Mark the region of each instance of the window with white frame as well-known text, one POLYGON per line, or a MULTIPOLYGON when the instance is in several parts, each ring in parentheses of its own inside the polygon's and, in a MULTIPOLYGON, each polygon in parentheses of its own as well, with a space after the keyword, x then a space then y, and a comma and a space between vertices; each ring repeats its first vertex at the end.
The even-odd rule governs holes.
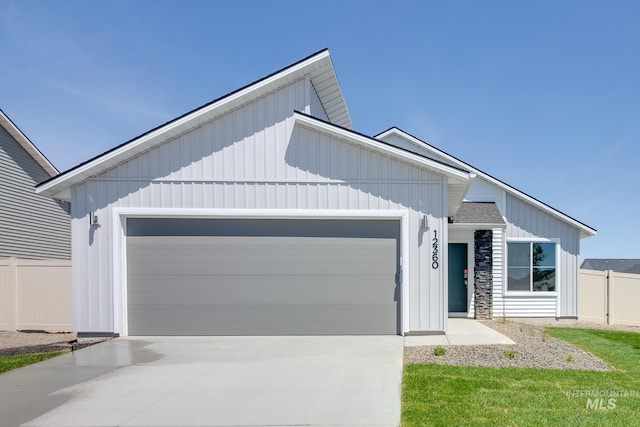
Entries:
POLYGON ((556 290, 556 243, 550 242, 507 242, 507 263, 508 267, 507 278, 507 291, 549 292, 556 290))

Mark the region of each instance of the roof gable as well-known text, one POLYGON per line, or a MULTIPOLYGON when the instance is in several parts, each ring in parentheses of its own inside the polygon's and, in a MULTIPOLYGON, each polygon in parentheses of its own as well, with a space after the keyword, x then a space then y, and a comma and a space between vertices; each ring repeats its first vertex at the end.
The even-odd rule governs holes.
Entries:
POLYGON ((581 238, 592 236, 596 234, 596 230, 560 211, 533 197, 486 173, 455 157, 427 143, 396 127, 393 127, 375 136, 376 139, 392 141, 393 137, 399 137, 416 147, 416 149, 430 153, 436 158, 463 169, 476 174, 481 177, 512 195, 571 225, 579 229, 581 234, 581 238))
POLYGON ((299 79, 308 77, 314 87, 330 121, 350 129, 352 124, 333 66, 328 49, 324 49, 306 58, 187 113, 126 142, 55 177, 38 185, 37 192, 65 200, 70 200, 70 187, 103 172, 157 145, 224 114, 240 107, 246 103, 265 95, 299 79))
POLYGON ((447 208, 449 216, 453 216, 462 203, 465 194, 475 175, 461 169, 424 156, 418 153, 399 148, 386 142, 333 124, 299 112, 295 112, 294 118, 298 124, 346 140, 357 145, 362 145, 391 157, 398 158, 402 160, 447 177, 447 190, 448 195, 447 208))
POLYGON ((38 164, 51 178, 59 174, 59 172, 53 165, 26 136, 9 118, 1 109, 0 112, 0 126, 6 130, 11 136, 38 164))

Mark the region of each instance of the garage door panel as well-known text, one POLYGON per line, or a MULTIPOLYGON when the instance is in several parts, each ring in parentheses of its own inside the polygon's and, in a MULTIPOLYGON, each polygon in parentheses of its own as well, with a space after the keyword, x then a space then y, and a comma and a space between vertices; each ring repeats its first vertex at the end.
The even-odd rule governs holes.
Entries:
POLYGON ((291 277, 265 277, 257 281, 254 277, 238 276, 204 280, 200 277, 162 276, 147 276, 138 278, 130 278, 138 285, 129 291, 129 304, 150 305, 162 304, 168 300, 175 304, 200 304, 207 300, 212 305, 241 304, 265 305, 276 304, 340 304, 346 301, 356 301, 360 304, 374 304, 380 301, 396 301, 396 287, 381 282, 379 277, 365 276, 355 278, 348 283, 340 283, 341 277, 291 277))
POLYGON ((181 322, 175 322, 163 314, 176 309, 174 305, 151 309, 147 312, 138 309, 138 317, 129 318, 140 331, 137 335, 145 335, 145 331, 153 331, 162 330, 163 335, 308 335, 327 334, 328 329, 333 334, 344 334, 345 324, 349 329, 348 334, 370 334, 373 327, 377 334, 397 334, 395 326, 396 318, 394 313, 389 313, 385 316, 379 316, 375 322, 371 321, 370 310, 385 309, 381 306, 366 307, 350 304, 320 307, 316 305, 295 307, 283 305, 247 307, 243 305, 216 307, 201 305, 195 308, 191 306, 177 307, 183 313, 181 322), (262 320, 267 318, 268 322, 262 320))
MULTIPOLYGON (((179 219, 162 225, 155 236, 146 225, 144 235, 127 237, 127 289, 129 334, 134 335, 231 335, 398 334, 399 288, 395 280, 398 267, 398 223, 394 233, 389 233, 389 220, 381 225, 388 230, 377 234, 355 220, 357 233, 346 227, 352 221, 336 221, 342 234, 349 229, 350 237, 340 237, 338 232, 325 225, 311 228, 316 233, 323 229, 331 237, 314 235, 259 236, 231 235, 233 230, 224 227, 225 235, 187 236, 166 235, 167 224, 179 224, 178 229, 184 229, 179 219)), ((257 229, 254 223, 234 222, 237 234, 257 229)), ((295 221, 291 221, 300 232, 306 230, 295 221)), ((219 231, 223 229, 218 225, 204 229, 219 231)), ((369 221, 368 226, 375 226, 377 222, 369 221)), ((279 230, 290 234, 291 229, 279 230)))
POLYGON ((391 239, 371 238, 350 238, 346 239, 313 237, 184 237, 162 236, 160 237, 129 237, 129 245, 133 248, 128 255, 130 262, 136 263, 136 271, 142 274, 157 273, 174 273, 194 275, 201 274, 234 274, 238 272, 247 275, 264 275, 283 274, 282 265, 288 266, 285 274, 322 275, 329 273, 353 275, 367 274, 392 275, 397 269, 395 262, 373 263, 372 259, 383 258, 396 251, 396 241, 391 239), (149 251, 153 251, 157 263, 151 264, 144 262, 149 251), (345 257, 349 259, 349 263, 344 262, 345 257))

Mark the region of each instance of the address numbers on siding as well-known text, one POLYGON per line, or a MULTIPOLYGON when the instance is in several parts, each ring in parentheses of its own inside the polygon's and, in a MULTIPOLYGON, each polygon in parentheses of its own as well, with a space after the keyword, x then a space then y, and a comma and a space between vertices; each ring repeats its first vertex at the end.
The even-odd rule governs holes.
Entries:
POLYGON ((437 230, 433 230, 432 249, 432 268, 434 269, 438 269, 439 267, 439 240, 437 236, 437 230))

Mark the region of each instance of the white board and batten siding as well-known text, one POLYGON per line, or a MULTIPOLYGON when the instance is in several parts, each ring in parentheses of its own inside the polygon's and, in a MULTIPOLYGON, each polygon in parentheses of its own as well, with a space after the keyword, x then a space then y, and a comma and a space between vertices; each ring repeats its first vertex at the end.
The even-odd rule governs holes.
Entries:
POLYGON ((493 229, 493 314, 497 317, 570 317, 577 316, 577 307, 576 298, 580 231, 567 223, 562 221, 502 189, 479 176, 472 183, 464 201, 487 202, 495 202, 498 208, 505 218, 507 225, 505 230, 498 228, 493 229), (508 292, 507 287, 507 242, 513 239, 550 240, 558 242, 558 264, 556 268, 557 292, 550 293, 536 292, 525 293, 519 292, 508 292))
POLYGON ((388 143, 395 146, 411 152, 417 153, 447 165, 455 167, 461 167, 446 157, 435 152, 428 146, 424 143, 409 139, 394 133, 383 136, 385 137, 381 139, 388 143))
POLYGON ((293 218, 301 210, 334 211, 404 211, 408 232, 408 269, 403 272, 409 296, 407 304, 403 304, 403 330, 445 330, 446 308, 443 289, 445 265, 436 270, 421 261, 430 257, 429 239, 421 225, 422 216, 428 215, 430 232, 436 229, 446 243, 447 217, 446 177, 405 162, 296 124, 292 114, 294 110, 307 112, 317 110, 309 90, 309 80, 301 79, 159 145, 91 179, 73 187, 72 221, 74 245, 74 278, 86 279, 86 283, 76 283, 74 327, 81 331, 114 331, 114 259, 122 249, 114 247, 112 224, 115 209, 144 207, 165 210, 169 216, 172 209, 228 210, 230 216, 234 210, 267 210, 290 211, 293 218), (100 226, 89 226, 90 212, 98 216, 100 226))
MULTIPOLYGON (((538 292, 532 292, 525 295, 518 293, 503 292, 501 301, 499 292, 494 293, 494 315, 500 316, 504 314, 508 317, 576 317, 578 312, 577 301, 577 290, 580 236, 580 230, 571 225, 548 214, 515 196, 507 194, 505 201, 507 224, 505 239, 505 245, 511 239, 551 240, 557 242, 556 288, 557 292, 550 293, 538 292)), ((502 269, 503 284, 506 280, 506 261, 502 269)))
MULTIPOLYGON (((492 178, 480 171, 475 170, 476 176, 463 199, 468 202, 495 202, 507 224, 506 230, 494 229, 493 244, 493 280, 494 290, 493 310, 494 316, 529 317, 575 317, 577 313, 577 284, 580 230, 570 223, 540 209, 533 204, 518 196, 519 192, 513 188, 509 189, 494 182, 492 178), (507 242, 512 239, 548 240, 558 242, 557 277, 558 292, 550 293, 534 292, 518 293, 506 291, 507 242)), ((456 160, 434 148, 402 132, 393 132, 382 135, 384 140, 399 147, 416 152, 456 167, 473 170, 469 165, 456 160)), ((471 297, 468 315, 473 315, 473 301, 471 297)))
POLYGON ((506 192, 488 181, 480 177, 478 177, 473 180, 467 193, 465 196, 465 201, 472 202, 495 202, 499 210, 504 216, 506 211, 505 208, 506 192))

